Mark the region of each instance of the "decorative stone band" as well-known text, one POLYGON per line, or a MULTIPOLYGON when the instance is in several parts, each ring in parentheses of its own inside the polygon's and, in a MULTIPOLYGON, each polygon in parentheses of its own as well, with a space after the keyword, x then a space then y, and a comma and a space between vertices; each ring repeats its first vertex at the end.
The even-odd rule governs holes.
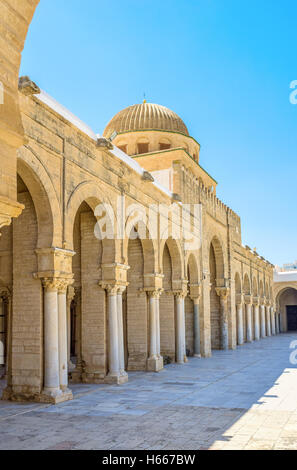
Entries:
POLYGON ((260 305, 265 305, 266 303, 266 298, 264 297, 260 297, 260 305))

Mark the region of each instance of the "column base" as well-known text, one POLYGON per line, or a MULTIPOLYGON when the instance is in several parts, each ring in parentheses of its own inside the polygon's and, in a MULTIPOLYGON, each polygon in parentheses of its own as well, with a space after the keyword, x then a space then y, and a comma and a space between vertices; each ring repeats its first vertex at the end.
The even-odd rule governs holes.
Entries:
POLYGON ((46 403, 57 404, 63 402, 68 401, 73 399, 73 395, 71 390, 67 388, 64 389, 66 390, 50 390, 44 389, 40 396, 39 397, 38 401, 42 403, 46 403))
POLYGON ((3 392, 2 396, 2 400, 12 401, 19 402, 33 402, 51 404, 57 404, 66 401, 72 400, 73 396, 72 391, 68 389, 64 391, 60 390, 44 390, 40 393, 28 394, 30 393, 17 393, 13 391, 12 387, 7 387, 3 392))
POLYGON ((158 372, 164 368, 163 359, 164 358, 160 356, 158 357, 154 357, 148 358, 147 363, 147 371, 158 372))
POLYGON ((184 363, 187 363, 188 361, 188 359, 186 355, 184 357, 184 363))
POLYGON ((197 358, 201 358, 202 357, 201 354, 194 354, 193 357, 197 358))
POLYGON ((128 382, 128 374, 124 375, 118 374, 120 375, 107 375, 104 380, 104 383, 109 384, 115 384, 120 385, 124 384, 128 382))

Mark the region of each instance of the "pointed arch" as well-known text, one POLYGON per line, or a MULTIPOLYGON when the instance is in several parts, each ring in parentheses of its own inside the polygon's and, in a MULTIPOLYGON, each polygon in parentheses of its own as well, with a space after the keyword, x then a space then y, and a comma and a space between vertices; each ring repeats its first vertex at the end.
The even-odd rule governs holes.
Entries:
POLYGON ((216 270, 216 281, 217 287, 223 286, 225 282, 225 263, 223 247, 222 243, 217 236, 214 236, 211 241, 210 243, 209 250, 208 249, 209 253, 212 246, 212 248, 214 253, 216 270))
POLYGON ((182 250, 179 242, 171 237, 166 240, 162 240, 160 247, 161 258, 160 263, 162 270, 163 263, 164 249, 166 244, 169 251, 172 265, 172 280, 179 280, 183 279, 184 275, 183 264, 183 259, 182 250))
POLYGON ((37 248, 40 248, 56 246, 61 247, 62 237, 62 221, 60 204, 53 184, 47 172, 44 167, 33 152, 24 146, 18 153, 17 166, 17 172, 27 187, 32 198, 36 213, 38 225, 38 235, 37 248))
POLYGON ((70 196, 66 205, 65 228, 65 244, 68 249, 73 250, 73 229, 76 215, 81 205, 85 202, 94 213, 96 208, 99 204, 107 204, 112 215, 110 218, 110 224, 114 226, 115 231, 113 239, 108 239, 106 238, 102 240, 103 250, 102 263, 113 263, 116 259, 120 258, 120 255, 116 238, 116 212, 112 203, 107 197, 103 195, 103 191, 98 186, 98 185, 91 181, 85 181, 77 186, 70 196))

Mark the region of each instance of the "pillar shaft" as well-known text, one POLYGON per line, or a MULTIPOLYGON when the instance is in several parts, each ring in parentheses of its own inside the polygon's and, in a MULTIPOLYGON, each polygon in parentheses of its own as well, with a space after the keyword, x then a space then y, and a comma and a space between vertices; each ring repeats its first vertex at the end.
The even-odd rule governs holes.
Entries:
POLYGON ((176 316, 176 363, 185 363, 185 324, 184 301, 184 294, 175 294, 176 316))
POLYGON ((59 370, 60 388, 64 391, 68 389, 68 359, 67 348, 68 344, 67 335, 67 310, 66 287, 58 292, 58 331, 59 353, 59 370))
POLYGON ((194 306, 194 356, 197 357, 201 357, 200 335, 200 315, 199 302, 199 298, 195 298, 194 300, 193 298, 194 306))
POLYGON ((276 333, 278 336, 280 332, 279 321, 279 313, 276 313, 275 316, 275 325, 276 333))
POLYGON ((247 342, 252 342, 253 338, 252 335, 252 307, 251 303, 247 303, 246 306, 246 330, 247 342))
POLYGON ((238 345, 242 345, 244 343, 243 324, 243 307, 242 302, 241 302, 236 305, 237 319, 237 339, 238 345))
POLYGON ((266 306, 262 305, 260 307, 261 326, 260 332, 261 334, 261 338, 265 338, 266 336, 266 330, 265 313, 265 307, 266 306))
POLYGON ((223 288, 217 288, 216 291, 220 298, 220 307, 221 329, 221 349, 223 350, 227 350, 229 346, 228 324, 228 303, 227 301, 229 293, 229 289, 225 287, 223 288))
POLYGON ((275 316, 275 312, 273 307, 272 306, 270 311, 271 317, 271 329, 272 335, 276 335, 276 329, 275 316))
POLYGON ((150 320, 149 318, 150 328, 150 359, 156 359, 157 357, 157 312, 156 299, 154 295, 150 295, 149 300, 149 312, 150 320))
MULTIPOLYGON (((5 312, 4 311, 4 306, 3 299, 4 298, 0 297, 0 367, 5 365, 5 320, 4 316, 5 312)), ((0 378, 1 376, 1 370, 0 372, 0 378)))
POLYGON ((109 377, 117 377, 120 375, 119 354, 119 343, 118 326, 117 303, 117 288, 113 288, 108 290, 108 314, 109 336, 109 377))
POLYGON ((266 332, 267 336, 271 336, 271 321, 270 306, 266 306, 265 308, 266 318, 266 332))
POLYGON ((161 290, 156 289, 155 291, 147 291, 149 298, 149 356, 147 362, 147 370, 157 372, 163 369, 163 357, 161 356, 160 345, 160 320, 159 299, 161 290))
POLYGON ((59 350, 58 327, 58 291, 55 282, 46 281, 44 284, 44 393, 54 397, 61 394, 60 386, 59 365, 59 350))
MULTIPOLYGON (((159 295, 156 299, 156 322, 157 340, 157 354, 158 358, 161 358, 161 347, 160 328, 160 300, 159 295)), ((163 362, 163 359, 162 360, 163 362)))
POLYGON ((124 345, 124 341, 123 320, 123 298, 122 300, 123 289, 120 288, 117 293, 117 303, 118 325, 118 338, 119 362, 120 374, 123 375, 128 375, 125 371, 125 364, 124 345))
POLYGON ((254 338, 255 340, 259 340, 260 338, 260 321, 259 306, 260 305, 256 304, 254 306, 254 338))

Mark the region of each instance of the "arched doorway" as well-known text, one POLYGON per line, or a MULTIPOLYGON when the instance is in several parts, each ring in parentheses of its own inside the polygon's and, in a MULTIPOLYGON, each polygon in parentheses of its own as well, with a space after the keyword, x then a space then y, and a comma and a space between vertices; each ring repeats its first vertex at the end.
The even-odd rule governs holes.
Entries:
POLYGON ((297 289, 289 287, 282 290, 279 294, 277 298, 277 303, 279 307, 280 317, 280 326, 282 332, 293 331, 297 331, 297 289))
POLYGON ((164 291, 160 298, 160 336, 161 354, 163 357, 165 365, 171 362, 175 362, 175 311, 173 290, 172 283, 172 261, 169 249, 167 243, 164 246, 162 261, 163 285, 164 291))
MULTIPOLYGON (((38 210, 41 215, 41 208, 36 205, 38 201, 33 202, 32 193, 19 174, 17 180, 18 200, 26 206, 19 218, 15 219, 11 225, 1 230, 0 245, 0 277, 2 282, 13 295, 10 299, 10 308, 8 302, 8 298, 1 294, 0 301, 0 339, 1 343, 0 360, 2 371, 1 375, 7 377, 7 397, 14 393, 26 396, 26 390, 30 390, 32 395, 41 393, 43 386, 43 313, 42 288, 40 280, 35 280, 33 274, 38 271, 38 266, 36 252, 38 241, 44 239, 45 232, 41 227, 42 219, 37 216, 38 210), (15 349, 13 357, 14 365, 14 377, 12 382, 11 370, 12 362, 12 349, 15 349), (27 368, 30 373, 30 377, 24 376, 23 369, 29 360, 27 368), (17 335, 14 335, 12 344, 12 330, 17 331, 17 335), (9 309, 14 315, 9 317, 9 309)), ((36 195, 39 190, 32 177, 33 194, 36 195)), ((43 221, 47 222, 46 211, 43 216, 43 221)))
POLYGON ((201 353, 201 347, 200 340, 201 336, 200 327, 200 289, 199 282, 198 267, 195 256, 191 253, 188 260, 187 267, 188 290, 188 294, 185 300, 185 314, 186 336, 186 350, 187 356, 193 356, 200 357, 201 353))
POLYGON ((70 339, 70 369, 75 365, 75 369, 71 371, 71 379, 75 382, 82 382, 101 383, 108 372, 106 321, 106 294, 104 289, 100 287, 102 258, 103 252, 102 241, 96 238, 94 232, 96 221, 93 211, 87 202, 81 202, 76 214, 73 227, 73 246, 75 254, 73 257, 72 266, 74 276, 73 293, 70 302, 68 316, 70 339))

